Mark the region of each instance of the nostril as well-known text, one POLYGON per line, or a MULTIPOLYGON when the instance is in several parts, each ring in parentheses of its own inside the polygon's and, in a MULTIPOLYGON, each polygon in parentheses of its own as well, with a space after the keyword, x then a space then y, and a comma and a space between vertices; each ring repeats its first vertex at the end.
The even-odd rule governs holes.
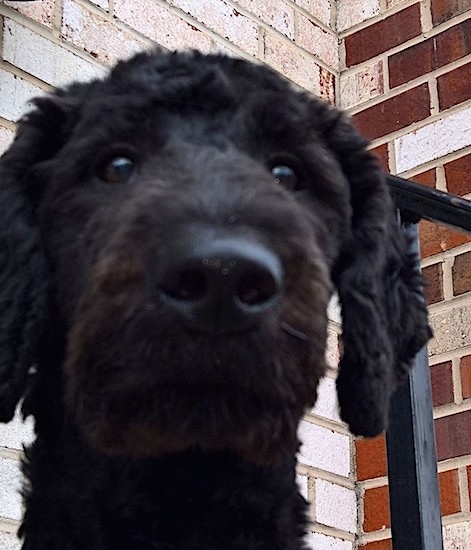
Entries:
POLYGON ((243 306, 253 307, 262 306, 270 302, 279 292, 279 285, 270 272, 261 272, 257 273, 245 274, 238 283, 236 290, 236 294, 237 298, 243 306))
POLYGON ((161 285, 161 291, 169 297, 175 300, 189 302, 196 301, 204 297, 208 290, 208 282, 204 274, 195 269, 185 269, 176 273, 171 273, 161 285))

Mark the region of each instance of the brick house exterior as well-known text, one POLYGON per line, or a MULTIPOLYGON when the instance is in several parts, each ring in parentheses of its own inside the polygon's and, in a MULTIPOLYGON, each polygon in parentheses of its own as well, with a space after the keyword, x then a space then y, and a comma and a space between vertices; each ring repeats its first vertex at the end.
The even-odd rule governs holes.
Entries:
MULTIPOLYGON (((432 187, 471 196, 471 0, 41 0, 22 2, 0 0, 1 46, 0 71, 0 153, 10 144, 17 119, 26 111, 28 99, 73 79, 86 80, 104 73, 110 64, 139 50, 157 44, 169 49, 190 47, 261 60, 316 95, 349 111, 359 130, 372 140, 372 146, 386 169, 432 187)), ((421 221, 421 247, 432 321, 436 336, 429 347, 436 424, 443 520, 447 550, 471 550, 471 237, 421 221)), ((364 545, 369 550, 391 549, 384 437, 355 441, 336 415, 335 382, 340 326, 338 308, 332 304, 329 334, 329 373, 321 384, 318 404, 302 421, 299 481, 302 492, 311 502, 310 546, 317 550, 352 550, 364 545)), ((31 426, 18 421, 0 428, 0 549, 11 550, 19 548, 14 535, 21 515, 21 504, 17 492, 22 441, 31 439, 31 426)))

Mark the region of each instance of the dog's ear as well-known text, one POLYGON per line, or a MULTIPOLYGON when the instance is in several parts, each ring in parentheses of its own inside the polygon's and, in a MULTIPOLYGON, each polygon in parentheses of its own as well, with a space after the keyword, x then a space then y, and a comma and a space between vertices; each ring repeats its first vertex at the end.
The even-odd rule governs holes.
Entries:
POLYGON ((418 260, 399 224, 390 193, 376 158, 365 150, 366 142, 359 136, 345 117, 341 114, 327 132, 328 145, 337 158, 349 183, 351 210, 351 230, 343 244, 333 270, 333 280, 337 287, 341 306, 343 326, 343 350, 337 383, 337 389, 341 416, 354 434, 372 437, 386 429, 391 395, 399 383, 405 379, 416 354, 431 336, 423 294, 423 287, 418 260))
POLYGON ((12 418, 15 408, 25 389, 28 371, 36 362, 40 342, 47 323, 48 266, 42 247, 39 231, 35 221, 35 203, 34 198, 37 194, 35 173, 39 165, 53 156, 61 140, 60 132, 64 122, 65 110, 57 95, 36 100, 36 108, 20 122, 15 140, 0 160, 0 421, 5 422, 12 418))

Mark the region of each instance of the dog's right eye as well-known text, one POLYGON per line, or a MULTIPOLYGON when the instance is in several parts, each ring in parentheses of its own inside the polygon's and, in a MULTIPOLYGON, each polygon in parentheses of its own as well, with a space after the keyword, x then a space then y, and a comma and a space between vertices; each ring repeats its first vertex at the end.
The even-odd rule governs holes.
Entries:
POLYGON ((297 190, 298 186, 298 179, 296 173, 292 167, 285 165, 277 165, 271 168, 271 172, 275 179, 276 183, 282 186, 291 191, 297 190))
POLYGON ((116 184, 124 183, 128 181, 133 173, 135 168, 135 163, 130 158, 122 156, 118 156, 109 160, 104 166, 100 175, 101 179, 107 183, 116 184))

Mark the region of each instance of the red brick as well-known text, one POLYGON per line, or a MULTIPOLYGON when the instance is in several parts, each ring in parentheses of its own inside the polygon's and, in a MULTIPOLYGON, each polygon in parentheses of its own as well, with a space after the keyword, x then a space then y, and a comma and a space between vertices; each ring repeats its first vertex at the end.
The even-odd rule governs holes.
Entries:
POLYGON ((457 246, 471 241, 471 236, 442 226, 435 223, 430 222, 426 220, 422 220, 419 224, 420 247, 422 257, 427 257, 453 248, 457 246))
POLYGON ((437 448, 437 456, 439 461, 471 454, 471 410, 439 418, 435 420, 435 425, 437 448))
POLYGON ((436 169, 434 168, 418 174, 412 177, 413 181, 429 187, 435 188, 436 184, 436 169))
POLYGON ((471 173, 471 154, 468 154, 444 165, 447 186, 447 190, 452 193, 459 195, 463 195, 471 193, 471 179, 469 176, 471 173))
POLYGON ((352 117, 352 119, 359 132, 370 139, 381 137, 408 126, 413 123, 427 118, 430 114, 430 99, 428 85, 425 83, 421 85, 380 103, 374 106, 361 111, 352 117))
POLYGON ((443 405, 454 401, 453 389, 452 368, 451 362, 445 362, 430 366, 431 378, 433 402, 433 406, 443 405))
POLYGON ((371 152, 375 154, 377 157, 381 166, 384 170, 388 172, 389 170, 389 158, 388 145, 384 144, 377 147, 371 149, 371 152))
POLYGON ((471 398, 471 355, 466 355, 461 358, 460 363, 461 384, 462 388, 462 392, 463 398, 471 398))
POLYGON ((449 471, 441 472, 439 475, 439 483, 441 507, 442 516, 453 514, 461 511, 459 485, 458 470, 451 470, 449 471))
POLYGON ((390 84, 392 88, 421 76, 463 57, 471 52, 471 18, 433 37, 416 45, 401 51, 391 56, 388 61, 390 78, 390 84))
POLYGON ((468 466, 467 468, 468 486, 468 490, 470 499, 471 501, 471 466, 468 466))
POLYGON ((470 4, 469 0, 432 0, 431 5, 432 16, 434 25, 437 25, 458 15, 470 9, 470 4))
POLYGON ((364 532, 369 532, 383 529, 385 527, 390 527, 391 523, 390 521, 389 500, 388 486, 381 486, 379 487, 365 490, 363 502, 364 504, 364 515, 363 528, 364 532))
POLYGON ((367 543, 366 545, 362 545, 360 548, 363 550, 392 550, 392 543, 390 539, 386 539, 384 540, 367 543))
POLYGON ((360 481, 387 475, 387 463, 386 444, 384 435, 382 435, 372 439, 359 439, 355 440, 356 452, 357 478, 360 481))
POLYGON ((460 295, 471 291, 471 252, 467 252, 456 256, 452 270, 452 274, 454 295, 460 295))
POLYGON ((437 78, 440 110, 444 110, 463 102, 471 97, 471 62, 445 74, 437 78))
POLYGON ((436 303, 444 299, 443 290, 443 280, 442 265, 438 263, 426 267, 421 270, 425 280, 425 289, 426 301, 428 305, 436 303))
POLYGON ((347 67, 349 67, 370 59, 421 34, 420 13, 420 9, 419 2, 382 20, 350 35, 345 38, 346 60, 347 67))

